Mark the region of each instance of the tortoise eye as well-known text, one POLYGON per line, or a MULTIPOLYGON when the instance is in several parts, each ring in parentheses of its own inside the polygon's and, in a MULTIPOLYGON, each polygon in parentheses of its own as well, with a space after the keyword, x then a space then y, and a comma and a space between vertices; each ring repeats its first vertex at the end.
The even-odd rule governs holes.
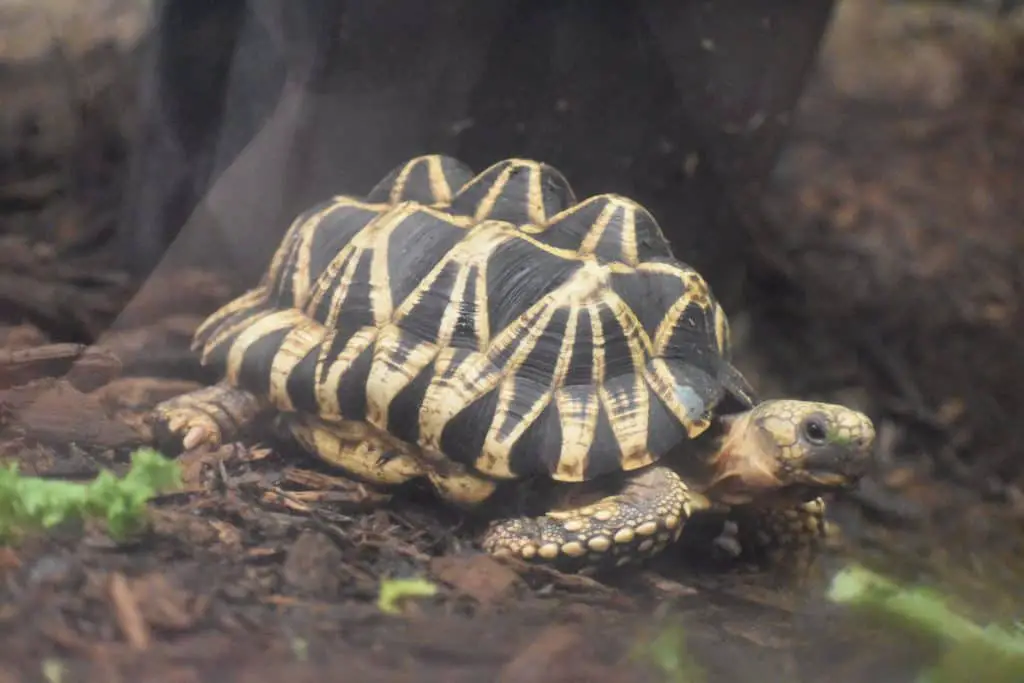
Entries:
POLYGON ((821 445, 825 443, 827 439, 827 429, 825 423, 820 417, 814 416, 806 419, 802 424, 802 431, 806 440, 812 444, 817 445, 821 445))

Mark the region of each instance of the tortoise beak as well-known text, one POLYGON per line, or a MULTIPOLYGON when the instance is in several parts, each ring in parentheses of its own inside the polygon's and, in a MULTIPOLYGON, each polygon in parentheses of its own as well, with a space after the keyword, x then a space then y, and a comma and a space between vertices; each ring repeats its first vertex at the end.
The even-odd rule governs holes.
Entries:
POLYGON ((852 488, 868 471, 871 461, 871 441, 867 439, 860 439, 852 444, 843 446, 839 445, 817 449, 809 454, 803 464, 803 469, 809 479, 818 485, 830 488, 845 489, 852 488))

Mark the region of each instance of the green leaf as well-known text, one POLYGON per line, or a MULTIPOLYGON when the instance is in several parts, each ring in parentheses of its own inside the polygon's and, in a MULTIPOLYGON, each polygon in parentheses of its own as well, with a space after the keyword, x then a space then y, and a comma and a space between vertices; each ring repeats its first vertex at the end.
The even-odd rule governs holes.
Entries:
POLYGON ((385 579, 381 581, 378 600, 378 608, 384 613, 397 614, 401 612, 399 604, 405 599, 417 597, 430 597, 435 595, 438 590, 436 585, 425 579, 419 577, 406 579, 385 579))
POLYGON ((954 683, 974 679, 995 683, 1024 682, 1024 631, 1018 628, 1006 629, 996 626, 983 627, 949 609, 939 592, 919 587, 904 587, 863 567, 851 566, 838 573, 833 579, 828 595, 832 601, 860 609, 876 617, 881 617, 896 629, 923 636, 946 648, 938 662, 918 678, 918 683, 954 683))
POLYGON ((665 683, 705 683, 706 673, 692 655, 688 647, 685 629, 681 623, 671 623, 663 626, 653 639, 643 639, 634 645, 631 656, 634 660, 645 661, 654 666, 662 675, 665 683))
POLYGON ((96 518, 105 520, 110 535, 120 540, 139 529, 144 525, 148 501, 157 494, 180 487, 180 467, 153 449, 140 449, 132 454, 132 465, 127 474, 120 479, 109 471, 102 471, 92 482, 84 483, 53 480, 20 475, 16 465, 0 466, 0 541, 11 540, 26 533, 41 529, 45 530, 74 519, 96 518))

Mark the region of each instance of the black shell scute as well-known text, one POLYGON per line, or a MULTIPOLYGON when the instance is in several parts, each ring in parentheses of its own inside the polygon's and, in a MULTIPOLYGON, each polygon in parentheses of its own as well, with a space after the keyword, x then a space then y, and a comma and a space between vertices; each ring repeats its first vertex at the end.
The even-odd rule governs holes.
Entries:
POLYGON ((472 170, 459 160, 443 155, 425 155, 414 159, 393 169, 366 195, 366 201, 372 203, 384 203, 397 204, 404 201, 414 201, 426 205, 446 205, 461 188, 474 177, 472 170))
POLYGON ((494 164, 465 184, 451 202, 448 210, 454 215, 470 216, 478 220, 488 219, 506 221, 519 226, 533 225, 538 226, 546 224, 550 217, 575 203, 575 196, 569 183, 559 171, 550 165, 526 159, 508 159, 494 164))
POLYGON ((635 266, 644 261, 661 258, 672 258, 671 248, 656 220, 645 208, 630 199, 614 194, 602 194, 590 198, 552 217, 538 237, 550 245, 573 250, 585 255, 592 255, 601 261, 620 262, 635 266))

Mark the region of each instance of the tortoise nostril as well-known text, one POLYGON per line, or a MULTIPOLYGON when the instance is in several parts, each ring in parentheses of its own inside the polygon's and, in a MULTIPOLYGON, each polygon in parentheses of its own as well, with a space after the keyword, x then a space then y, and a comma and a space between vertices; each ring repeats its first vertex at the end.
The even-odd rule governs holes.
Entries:
POLYGON ((860 433, 855 436, 853 440, 854 444, 859 448, 865 448, 870 447, 874 439, 874 434, 873 430, 869 430, 860 433))

